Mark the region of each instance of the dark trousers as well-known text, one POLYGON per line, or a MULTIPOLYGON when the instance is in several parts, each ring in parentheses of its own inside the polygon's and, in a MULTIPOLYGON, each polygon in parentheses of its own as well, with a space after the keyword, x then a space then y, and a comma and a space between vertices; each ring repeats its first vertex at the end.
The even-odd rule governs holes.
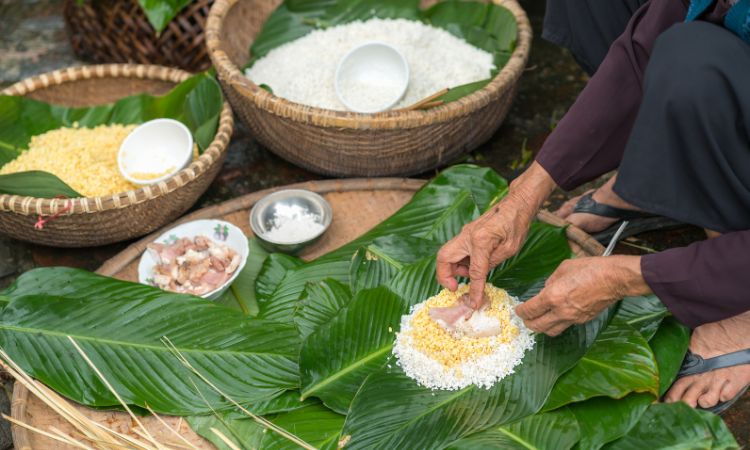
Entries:
MULTIPOLYGON (((699 21, 673 24, 658 37, 650 56, 643 79, 643 94, 637 116, 628 140, 620 166, 615 190, 622 198, 644 210, 723 233, 750 229, 750 77, 750 46, 725 28, 711 23, 699 21)), ((631 15, 646 0, 548 0, 544 36, 567 47, 587 71, 594 72, 611 44, 624 30, 631 15)))

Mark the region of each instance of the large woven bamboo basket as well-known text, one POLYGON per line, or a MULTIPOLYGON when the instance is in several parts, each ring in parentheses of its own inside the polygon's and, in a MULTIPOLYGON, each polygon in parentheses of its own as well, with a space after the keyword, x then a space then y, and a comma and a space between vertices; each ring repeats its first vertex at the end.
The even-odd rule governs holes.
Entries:
POLYGON ((165 65, 193 72, 205 70, 211 65, 205 43, 205 25, 213 0, 195 0, 183 9, 158 36, 150 24, 137 0, 88 0, 84 2, 77 0, 65 0, 63 12, 70 41, 75 54, 81 59, 96 63, 132 63, 165 65))
MULTIPOLYGON (((506 65, 487 87, 464 98, 426 111, 392 112, 365 114, 321 109, 294 103, 273 95, 247 79, 240 70, 249 60, 251 43, 273 10, 280 4, 281 0, 217 0, 211 10, 206 30, 209 53, 230 102, 241 119, 248 124, 259 141, 277 154, 293 163, 323 174, 342 176, 376 176, 416 174, 446 164, 483 143, 493 135, 507 114, 529 55, 532 31, 526 14, 516 0, 493 0, 509 9, 514 15, 518 24, 517 47, 506 65)), ((422 0, 424 7, 436 0, 422 0)))
MULTIPOLYGON (((242 196, 192 213, 133 244, 100 267, 97 273, 125 280, 138 281, 137 265, 147 245, 169 228, 186 221, 202 219, 219 219, 231 222, 241 228, 248 236, 252 235, 249 223, 250 210, 257 201, 272 192, 286 188, 298 188, 311 190, 325 197, 331 205, 335 218, 330 228, 320 241, 305 250, 300 257, 309 261, 352 240, 387 218, 408 202, 417 190, 424 184, 424 180, 387 178, 314 181, 274 188, 242 196)), ((75 429, 21 384, 16 382, 13 392, 11 414, 14 419, 47 432, 54 427, 74 437, 75 429)), ((157 440, 164 443, 177 441, 174 430, 198 449, 211 449, 215 447, 193 432, 182 418, 174 417, 164 417, 163 422, 152 416, 141 418, 142 423, 157 440)), ((94 421, 118 432, 137 438, 136 426, 126 413, 96 410, 75 404, 77 410, 94 421)), ((72 450, 76 448, 59 443, 14 424, 11 429, 16 450, 47 449, 72 450)), ((574 226, 567 226, 566 233, 571 246, 577 257, 601 255, 604 248, 592 237, 574 226)), ((566 226, 565 221, 543 210, 538 216, 538 220, 558 226, 566 226)))
MULTIPOLYGON (((47 199, 0 194, 0 232, 16 239, 57 247, 77 247, 96 246, 125 240, 144 235, 175 219, 191 207, 216 176, 222 166, 233 129, 233 117, 229 105, 225 101, 216 135, 208 148, 190 165, 168 180, 156 184, 110 196, 69 199, 47 199), (34 228, 40 216, 49 219, 41 230, 34 228)), ((68 106, 87 106, 112 102, 126 96, 142 93, 162 95, 191 75, 187 72, 160 66, 132 65, 100 65, 69 68, 28 78, 5 89, 0 94, 9 95, 24 95, 41 101, 68 106)))

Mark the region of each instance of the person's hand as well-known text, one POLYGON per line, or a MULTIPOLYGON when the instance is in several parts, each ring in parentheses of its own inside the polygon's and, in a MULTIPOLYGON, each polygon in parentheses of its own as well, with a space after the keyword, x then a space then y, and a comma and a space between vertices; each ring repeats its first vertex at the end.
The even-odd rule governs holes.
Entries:
POLYGON ((651 292, 641 273, 639 256, 612 256, 608 257, 590 257, 565 260, 547 280, 543 289, 537 296, 516 307, 516 312, 530 330, 556 336, 573 324, 581 324, 593 319, 608 306, 626 296, 645 295, 651 292))
POLYGON ((528 170, 512 183, 507 196, 485 214, 465 226, 460 233, 444 245, 437 254, 437 281, 444 287, 452 291, 459 287, 455 277, 466 277, 470 278, 469 306, 477 310, 482 304, 486 278, 491 268, 517 253, 525 241, 529 226, 543 202, 555 187, 554 181, 536 161, 528 170))

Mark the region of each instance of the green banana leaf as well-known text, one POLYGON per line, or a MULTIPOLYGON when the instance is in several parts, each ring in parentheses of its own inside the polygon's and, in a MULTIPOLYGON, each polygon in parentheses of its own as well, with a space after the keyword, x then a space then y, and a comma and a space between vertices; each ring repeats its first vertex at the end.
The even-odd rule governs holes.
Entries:
POLYGON ((579 440, 579 427, 575 416, 565 408, 556 411, 533 415, 511 424, 487 430, 457 441, 447 447, 450 450, 546 450, 550 449, 563 450, 571 449, 579 440))
POLYGON ((192 0, 138 0, 141 6, 150 23, 154 28, 157 34, 160 34, 166 27, 176 16, 180 11, 190 4, 192 0))
POLYGON ((355 293, 387 284, 403 267, 403 264, 389 257, 371 245, 367 247, 363 247, 354 254, 350 267, 350 287, 355 293))
MULTIPOLYGON (((152 27, 158 36, 176 16, 180 11, 190 4, 192 0, 139 0, 138 2, 152 27)), ((77 0, 77 4, 81 5, 85 3, 85 0, 77 0)))
POLYGON ((712 450, 735 450, 740 448, 737 442, 720 416, 701 410, 695 410, 700 415, 711 431, 713 437, 712 450))
POLYGON ((641 416, 655 400, 654 394, 632 393, 621 399, 615 399, 607 397, 595 397, 585 401, 566 406, 575 416, 581 432, 581 438, 576 447, 580 450, 597 450, 606 444, 620 438, 629 432, 634 425, 639 421, 641 416))
POLYGON ((577 365, 559 379, 545 405, 544 410, 552 410, 567 404, 584 400, 598 396, 606 396, 614 398, 621 398, 631 392, 647 392, 656 397, 658 392, 659 378, 657 363, 648 343, 639 332, 625 322, 620 320, 616 316, 602 332, 577 365))
POLYGON ((492 271, 488 278, 494 285, 506 289, 511 295, 520 296, 541 280, 546 279, 557 267, 561 261, 571 257, 571 250, 563 228, 556 227, 546 224, 537 222, 532 224, 523 247, 517 254, 502 263, 492 271))
POLYGON ((415 195, 411 201, 391 217, 357 239, 311 262, 287 271, 282 280, 278 284, 271 297, 259 305, 260 311, 259 317, 284 321, 290 318, 305 287, 308 282, 317 282, 327 278, 334 279, 345 284, 349 284, 351 256, 360 248, 371 244, 375 239, 395 234, 405 237, 425 238, 429 236, 453 236, 459 232, 462 225, 475 218, 478 211, 463 216, 462 221, 454 220, 449 216, 465 214, 468 209, 456 206, 467 202, 467 195, 473 199, 479 211, 486 210, 492 202, 497 201, 507 190, 507 182, 491 169, 478 167, 473 165, 458 165, 445 170, 419 191, 415 195))
POLYGON ((665 317, 669 316, 669 312, 660 300, 654 295, 649 296, 629 297, 624 299, 620 302, 617 315, 640 332, 646 340, 651 340, 665 317))
POLYGON ((238 309, 246 315, 253 317, 258 314, 258 306, 255 291, 255 283, 262 266, 268 255, 255 237, 248 240, 249 248, 248 258, 244 268, 224 295, 217 300, 218 303, 231 308, 238 309))
POLYGON ((81 403, 97 406, 111 406, 119 403, 76 351, 66 336, 72 336, 127 403, 143 406, 148 403, 155 411, 166 414, 198 414, 228 407, 228 402, 184 368, 161 340, 165 335, 191 364, 223 391, 242 404, 268 400, 298 385, 297 355, 299 343, 296 329, 286 324, 249 319, 240 313, 200 298, 167 293, 151 287, 109 279, 80 271, 53 269, 35 269, 11 289, 11 302, 4 308, 0 322, 0 343, 5 351, 29 373, 65 396, 81 403), (33 278, 43 281, 35 288, 43 292, 55 285, 63 286, 57 295, 17 295, 22 291, 34 291, 33 278))
MULTIPOLYGON (((75 123, 82 127, 92 127, 104 124, 136 124, 158 118, 170 118, 181 121, 190 129, 201 153, 209 146, 215 136, 223 103, 223 98, 220 87, 214 78, 206 74, 198 74, 181 83, 164 96, 157 97, 144 94, 127 97, 114 103, 89 107, 73 108, 49 104, 23 96, 0 96, 0 167, 22 153, 27 147, 32 137, 61 127, 72 127, 75 123)), ((80 197, 80 195, 52 174, 36 172, 23 172, 15 174, 0 175, 0 193, 35 196, 50 198, 60 195, 71 197, 80 197)))
MULTIPOLYGON (((363 21, 375 18, 405 19, 419 21, 443 29, 475 46, 492 53, 496 68, 492 77, 506 64, 515 47, 517 36, 517 25, 512 13, 500 5, 475 1, 444 0, 425 10, 419 10, 419 0, 286 0, 273 12, 253 42, 250 51, 252 57, 249 66, 275 48, 300 38, 315 30, 323 29, 356 21, 363 21)), ((446 102, 454 101, 482 88, 492 80, 488 79, 452 87, 450 92, 439 98, 446 102)))
POLYGON ((655 450, 660 449, 711 449, 715 440, 725 445, 733 439, 726 429, 714 428, 715 422, 708 423, 700 413, 683 403, 679 402, 670 404, 660 403, 653 404, 646 410, 637 424, 623 437, 603 447, 609 450, 641 450, 646 448, 655 450), (715 439, 714 432, 720 433, 715 439))
POLYGON ((391 353, 393 341, 402 315, 408 311, 408 307, 403 300, 384 287, 379 287, 374 289, 362 291, 328 323, 313 331, 302 344, 299 362, 300 366, 302 399, 314 396, 320 398, 326 406, 339 413, 346 414, 352 399, 367 375, 380 368, 391 353))
POLYGON ((649 344, 654 354, 659 370, 659 388, 658 393, 660 397, 665 394, 673 382, 679 370, 684 357, 688 349, 690 334, 690 330, 678 322, 672 316, 664 320, 662 325, 651 340, 649 344))
POLYGON ((327 279, 316 283, 308 283, 300 301, 297 309, 294 314, 294 322, 298 329, 303 340, 311 333, 318 328, 330 322, 339 312, 343 308, 351 302, 352 296, 351 290, 347 286, 332 279, 327 279))
MULTIPOLYGON (((227 413, 218 415, 194 416, 187 418, 189 424, 192 429, 215 445, 220 450, 234 450, 222 441, 210 428, 215 428, 231 440, 240 448, 249 450, 253 449, 294 450, 301 448, 273 431, 265 429, 248 417, 241 418, 237 414, 227 413)), ((319 405, 314 405, 269 417, 272 423, 290 432, 309 444, 321 449, 337 449, 339 433, 343 424, 344 416, 339 415, 319 405)))
POLYGON ((273 253, 264 261, 256 280, 255 287, 256 296, 261 303, 266 302, 270 299, 284 277, 289 270, 303 265, 303 260, 289 255, 277 253, 273 253))
POLYGON ((391 360, 381 369, 368 377, 354 398, 342 433, 343 437, 351 436, 347 449, 405 448, 438 449, 474 433, 516 421, 533 414, 540 410, 558 378, 578 362, 610 317, 606 312, 585 325, 572 327, 555 339, 537 334, 535 347, 528 351, 515 373, 505 378, 489 389, 470 387, 455 391, 432 390, 421 387, 404 373, 395 361, 391 360))

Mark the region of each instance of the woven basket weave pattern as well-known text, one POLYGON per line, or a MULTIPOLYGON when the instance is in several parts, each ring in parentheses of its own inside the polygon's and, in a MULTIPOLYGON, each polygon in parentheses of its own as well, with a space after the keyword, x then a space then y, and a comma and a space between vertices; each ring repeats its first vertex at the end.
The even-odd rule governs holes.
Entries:
MULTIPOLYGON (((240 69, 249 59, 248 48, 268 17, 279 4, 281 0, 217 0, 211 10, 206 30, 206 39, 210 55, 230 103, 241 119, 248 124, 259 141, 285 159, 319 173, 342 176, 376 176, 416 174, 444 165, 486 141, 499 127, 510 107, 527 60, 532 36, 528 18, 515 0, 498 1, 515 15, 519 32, 516 50, 506 65, 487 87, 457 101, 426 111, 388 112, 371 115, 321 109, 290 102, 260 88, 245 77, 240 69)), ((423 7, 436 2, 423 0, 423 7)))
MULTIPOLYGON (((141 236, 176 218, 187 210, 208 187, 222 166, 233 129, 232 112, 226 102, 222 111, 216 136, 208 148, 189 166, 170 179, 138 189, 110 196, 70 199, 46 199, 0 194, 0 232, 15 238, 51 246, 74 247, 102 245, 141 236), (34 230, 38 215, 47 216, 62 212, 60 217, 47 223, 43 230, 34 230)), ((24 95, 47 102, 69 106, 80 106, 107 103, 126 96, 140 93, 163 94, 190 75, 186 72, 161 66, 125 65, 103 65, 69 68, 26 79, 0 92, 6 95, 24 95)))
POLYGON ((158 36, 149 22, 137 0, 89 0, 82 4, 75 0, 65 0, 64 15, 72 47, 78 58, 97 63, 127 62, 145 64, 155 64, 176 67, 193 72, 204 70, 211 66, 205 43, 205 25, 213 0, 197 0, 192 2, 176 16, 158 36))

